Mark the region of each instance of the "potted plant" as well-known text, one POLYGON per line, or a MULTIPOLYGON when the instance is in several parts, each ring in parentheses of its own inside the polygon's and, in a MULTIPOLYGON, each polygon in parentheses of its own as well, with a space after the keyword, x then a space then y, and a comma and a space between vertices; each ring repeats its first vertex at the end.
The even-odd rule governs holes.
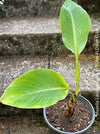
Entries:
MULTIPOLYGON (((65 45, 65 46, 75 54, 76 62, 76 90, 74 91, 71 90, 68 85, 60 74, 54 71, 49 69, 45 69, 41 68, 37 69, 27 72, 19 77, 7 88, 2 96, 1 95, 0 101, 1 103, 12 106, 20 108, 27 108, 25 109, 34 108, 44 108, 44 117, 50 127, 52 131, 51 133, 54 134, 77 134, 85 132, 93 123, 95 118, 95 114, 94 109, 90 102, 85 98, 80 95, 79 90, 80 65, 79 61, 78 59, 80 54, 84 48, 86 44, 91 25, 90 20, 88 15, 84 9, 71 0, 66 0, 62 7, 61 6, 60 19, 60 23, 62 34, 62 38, 65 45), (78 123, 77 126, 79 128, 79 132, 78 130, 73 130, 73 132, 63 130, 58 126, 55 128, 48 120, 48 119, 51 115, 52 107, 63 101, 68 95, 68 99, 61 106, 61 108, 57 108, 59 114, 59 110, 60 110, 64 111, 60 114, 62 114, 66 120, 70 120, 71 123, 74 122, 69 119, 74 115, 75 112, 79 114, 75 115, 78 117, 78 116, 82 111, 81 107, 83 104, 85 109, 87 108, 87 112, 86 110, 83 109, 87 115, 88 116, 92 115, 91 116, 87 123, 85 128, 80 130, 81 125, 83 124, 84 120, 82 117, 78 120, 82 123, 80 124, 78 123), (78 111, 74 111, 77 110, 78 108, 78 111)), ((69 124, 65 124, 66 126, 69 124)), ((82 115, 84 116, 82 112, 82 115)))

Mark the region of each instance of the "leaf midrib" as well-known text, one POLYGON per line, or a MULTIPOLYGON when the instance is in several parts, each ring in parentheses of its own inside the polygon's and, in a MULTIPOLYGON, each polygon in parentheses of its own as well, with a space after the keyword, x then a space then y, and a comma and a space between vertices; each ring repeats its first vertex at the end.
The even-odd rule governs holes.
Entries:
POLYGON ((76 34, 75 30, 76 32, 75 27, 74 20, 72 14, 73 13, 69 13, 71 14, 72 22, 73 33, 74 45, 76 58, 78 55, 78 49, 77 42, 76 34))
POLYGON ((35 92, 31 92, 30 94, 37 93, 46 92, 59 90, 66 90, 67 87, 59 87, 55 88, 46 88, 35 92), (46 91, 46 89, 47 89, 47 90, 46 91))

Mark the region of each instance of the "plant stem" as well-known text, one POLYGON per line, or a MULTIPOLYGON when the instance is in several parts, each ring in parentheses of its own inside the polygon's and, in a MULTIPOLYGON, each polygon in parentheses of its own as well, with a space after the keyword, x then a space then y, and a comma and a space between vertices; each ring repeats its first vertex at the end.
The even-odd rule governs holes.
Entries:
POLYGON ((68 89, 72 96, 73 100, 74 103, 76 99, 74 93, 69 89, 68 89))
POLYGON ((76 55, 76 89, 75 93, 77 97, 79 93, 79 83, 80 71, 80 65, 78 61, 78 55, 76 55))

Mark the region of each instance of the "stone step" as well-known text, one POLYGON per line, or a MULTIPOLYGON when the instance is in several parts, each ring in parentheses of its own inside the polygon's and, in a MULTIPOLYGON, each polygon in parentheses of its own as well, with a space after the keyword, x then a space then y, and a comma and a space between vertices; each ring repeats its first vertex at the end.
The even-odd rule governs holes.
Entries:
MULTIPOLYGON (((50 134, 49 128, 48 127, 44 122, 43 116, 39 114, 35 115, 37 114, 34 115, 34 111, 33 110, 33 114, 24 115, 18 116, 17 115, 8 117, 0 117, 0 134, 9 134, 7 133, 12 134, 50 134), (38 117, 42 116, 41 117, 41 118, 38 117)), ((84 134, 100 134, 100 123, 99 121, 95 121, 95 122, 91 128, 89 129, 88 129, 87 133, 84 134)))
POLYGON ((4 4, 4 8, 1 8, 1 18, 16 17, 27 17, 32 16, 30 17, 43 16, 41 17, 48 16, 58 16, 60 8, 64 1, 65 0, 57 0, 59 1, 53 0, 5 0, 4 4))
MULTIPOLYGON (((73 90, 75 87, 75 59, 74 55, 70 54, 68 55, 61 55, 56 57, 52 56, 51 55, 49 60, 48 57, 48 55, 44 56, 38 56, 32 55, 28 56, 8 56, 0 57, 0 96, 13 80, 22 74, 28 71, 32 70, 36 68, 48 68, 48 66, 49 64, 49 68, 50 68, 58 72, 64 77, 66 81, 70 86, 73 90), (68 75, 67 73, 68 70, 68 75), (71 75, 71 79, 70 77, 71 75)), ((100 74, 99 70, 98 65, 99 67, 99 56, 91 55, 87 55, 81 54, 80 57, 81 70, 80 83, 81 91, 91 91, 100 90, 99 87, 98 82, 99 84, 98 78, 99 72, 100 74), (98 62, 97 60, 98 57, 98 62)))
MULTIPOLYGON (((14 134, 50 134, 50 132, 48 126, 45 124, 42 114, 41 115, 39 114, 35 114, 34 116, 34 111, 30 114, 28 113, 28 109, 27 111, 28 115, 26 114, 18 116, 18 115, 7 117, 0 117, 0 134, 9 134, 7 133, 14 134), (38 117, 42 116, 41 117, 41 118, 38 117)), ((100 134, 100 123, 99 121, 95 121, 95 122, 91 128, 89 129, 88 129, 87 133, 84 134, 100 134)))
MULTIPOLYGON (((44 56, 38 56, 32 55, 28 56, 8 56, 0 57, 0 97, 4 91, 9 85, 13 80, 22 74, 28 71, 32 70, 36 68, 48 68, 48 67, 58 72, 63 76, 66 81, 70 86, 70 88, 74 89, 75 87, 75 78, 76 80, 75 73, 75 59, 74 55, 71 54, 67 55, 61 55, 56 57, 52 56, 51 55, 49 60, 48 57, 48 55, 44 56)), ((91 55, 87 55, 81 54, 80 56, 81 72, 80 81, 80 85, 81 91, 99 91, 100 89, 98 83, 99 85, 99 80, 98 78, 100 73, 99 70, 99 56, 91 55), (98 57, 98 62, 97 60, 98 57)))
MULTIPOLYGON (((4 18, 17 17, 24 17, 28 16, 26 17, 32 16, 30 17, 43 16, 41 17, 48 16, 58 16, 60 11, 60 7, 61 7, 65 0, 5 0, 4 5, 5 6, 0 6, 0 18, 4 18)), ((81 0, 83 1, 77 0, 72 0, 74 1, 81 5, 84 9, 86 9, 88 13, 95 13, 99 12, 100 14, 100 0, 81 0)))
MULTIPOLYGON (((58 17, 48 18, 47 17, 43 18, 38 17, 36 18, 29 18, 11 19, 6 19, 0 20, 0 55, 16 55, 37 54, 44 55, 50 53, 48 54, 55 55, 65 53, 70 53, 65 47, 62 42, 60 26, 59 25, 59 19, 58 17)), ((96 50, 95 49, 100 47, 100 29, 99 22, 100 24, 100 19, 97 15, 96 17, 92 15, 91 17, 91 21, 92 25, 87 44, 86 49, 85 47, 84 52, 93 53, 95 53, 96 50)))
MULTIPOLYGON (((6 88, 10 85, 13 80, 22 74, 33 69, 40 68, 48 68, 48 67, 58 72, 62 75, 71 88, 74 89, 75 85, 75 60, 74 56, 69 54, 66 58, 64 54, 58 57, 50 56, 50 59, 48 59, 48 56, 36 56, 32 55, 22 56, 6 56, 0 57, 0 96, 1 96, 6 88)), ((42 109, 36 110, 32 109, 28 110, 24 109, 20 109, 12 107, 7 106, 0 103, 0 134, 10 133, 21 134, 29 134, 27 133, 34 134, 49 134, 49 130, 45 123, 44 122, 42 114, 42 109)), ((97 68, 99 64, 99 61, 97 61, 97 56, 91 55, 84 55, 82 54, 79 59, 80 59, 81 68, 80 85, 80 91, 85 97, 89 99, 95 108, 96 114, 96 119, 94 125, 88 130, 87 134, 99 134, 100 132, 100 105, 100 101, 99 72, 99 68, 97 68)))
MULTIPOLYGON (((65 55, 57 56, 58 57, 51 56, 48 59, 48 55, 44 56, 26 55, 28 56, 6 56, 0 57, 0 96, 1 96, 7 87, 18 77, 24 73, 31 70, 38 68, 49 68, 54 70, 61 74, 72 90, 74 90, 76 85, 75 82, 75 57, 72 55, 70 54, 66 57, 65 55)), ((99 68, 99 56, 91 55, 86 55, 82 54, 79 59, 80 59, 81 68, 80 82, 80 92, 88 92, 89 95, 92 92, 100 92, 99 82, 99 78, 100 72, 98 66, 99 68)), ((1 104, 0 105, 0 116, 4 116, 17 115, 15 114, 19 115, 26 112, 26 110, 23 110, 17 109, 13 107, 8 107, 1 104)), ((40 113, 39 111, 35 111, 38 113, 38 112, 40 113)), ((31 113, 31 110, 30 111, 31 113)))

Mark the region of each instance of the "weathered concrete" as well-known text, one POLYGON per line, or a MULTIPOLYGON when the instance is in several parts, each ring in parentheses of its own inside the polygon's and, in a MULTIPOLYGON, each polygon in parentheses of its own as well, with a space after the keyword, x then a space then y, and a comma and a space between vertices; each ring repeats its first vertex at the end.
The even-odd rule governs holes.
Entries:
POLYGON ((13 35, 20 34, 18 35, 27 34, 43 34, 54 33, 58 33, 60 32, 59 19, 60 18, 46 18, 42 17, 44 18, 28 18, 16 19, 18 18, 13 19, 9 19, 5 20, 7 19, 0 20, 0 35, 13 35))
MULTIPOLYGON (((37 68, 48 68, 48 62, 49 64, 48 57, 48 56, 43 57, 39 56, 18 56, 16 57, 0 57, 0 94, 0 96, 3 92, 12 81, 19 76, 24 73, 30 70, 37 68)), ((95 67, 100 63, 95 63, 96 59, 96 56, 92 56, 84 55, 82 54, 80 57, 81 68, 80 85, 80 90, 83 91, 87 91, 87 90, 91 91, 100 90, 99 87, 98 82, 99 84, 98 74, 99 76, 100 72, 99 68, 95 67)), ((73 90, 75 87, 75 59, 73 55, 68 55, 66 58, 66 55, 61 55, 61 57, 54 57, 54 59, 51 55, 50 62, 50 68, 58 72, 64 77, 66 81, 70 86, 73 90)))
MULTIPOLYGON (((23 115, 25 116, 20 116, 4 117, 0 118, 0 134, 9 134, 7 133, 12 134, 50 134, 50 132, 48 126, 44 124, 43 120, 43 116, 42 119, 39 119, 38 115, 35 116, 31 115, 25 115, 27 116, 23 115)), ((100 123, 96 121, 94 122, 96 123, 92 126, 93 127, 89 129, 86 134, 100 134, 100 123)))
POLYGON ((0 118, 0 134, 49 134, 49 130, 48 129, 45 125, 44 123, 43 125, 43 119, 42 114, 40 119, 37 115, 35 115, 37 116, 30 114, 32 115, 13 116, 9 117, 4 117, 0 118))
MULTIPOLYGON (((43 57, 41 56, 37 56, 37 57, 33 55, 30 56, 26 55, 28 56, 23 56, 7 57, 0 57, 0 96, 2 95, 4 91, 10 83, 12 83, 14 79, 15 79, 22 74, 28 71, 32 70, 36 68, 48 68, 48 56, 43 57)), ((20 115, 22 113, 24 114, 26 110, 21 110, 17 108, 5 106, 0 103, 0 116, 4 116, 17 115, 15 114, 20 115)), ((39 110, 35 111, 38 112, 38 111, 39 110)), ((29 114, 31 112, 30 110, 29 114)))
MULTIPOLYGON (((0 18, 4 18, 17 17, 25 17, 29 16, 33 17, 40 16, 58 16, 60 11, 60 7, 61 7, 65 0, 5 0, 4 5, 4 7, 0 7, 0 18)), ((84 9, 88 11, 88 13, 94 13, 99 12, 100 14, 100 1, 98 0, 81 0, 83 1, 77 0, 72 0, 74 1, 81 5, 84 9)))
MULTIPOLYGON (((41 33, 46 34, 57 33, 61 33, 59 19, 59 17, 39 17, 35 18, 22 18, 4 19, 0 20, 0 35, 15 35, 20 34, 18 35, 27 34, 43 34, 41 33)), ((96 15, 90 15, 91 23, 91 31, 94 32, 97 30, 100 31, 100 25, 99 27, 100 21, 100 15, 98 14, 94 14, 96 15)))
POLYGON ((1 18, 16 17, 27 17, 32 16, 30 17, 43 16, 41 17, 46 16, 58 16, 60 9, 61 5, 63 4, 64 0, 56 0, 58 1, 54 0, 5 0, 4 4, 4 8, 1 8, 1 18))
POLYGON ((92 13, 94 13, 99 12, 100 14, 100 0, 76 0, 78 4, 82 6, 87 12, 91 14, 92 13))
POLYGON ((28 56, 22 56, 8 57, 10 56, 4 57, 0 57, 0 95, 1 95, 7 86, 16 78, 22 74, 30 70, 32 70, 36 68, 47 68, 48 66, 48 56, 43 57, 38 55, 39 56, 33 56, 35 55, 30 56, 26 55, 28 56))
MULTIPOLYGON (((9 134, 7 133, 12 134, 50 134, 50 132, 48 126, 45 124, 44 123, 42 114, 40 119, 39 116, 40 115, 33 116, 35 115, 23 115, 21 116, 17 116, 5 117, 1 117, 0 120, 0 134, 9 134)), ((95 120, 94 126, 93 124, 92 128, 89 129, 86 134, 100 134, 100 123, 96 121, 95 120)))
MULTIPOLYGON (((44 55, 48 53, 48 52, 53 55, 55 55, 65 53, 69 53, 69 52, 65 47, 62 42, 60 26, 59 25, 59 19, 57 18, 27 18, 25 19, 16 19, 0 20, 0 55, 13 55, 32 54, 40 54, 44 55)), ((84 52, 93 53, 94 53, 95 49, 95 40, 97 37, 95 38, 97 32, 98 34, 98 38, 99 42, 98 46, 100 46, 100 30, 99 23, 100 19, 99 17, 91 16, 92 27, 90 33, 86 49, 84 49, 84 52)))
MULTIPOLYGON (((5 116, 1 116, 0 119, 0 134, 9 134, 7 133, 14 134, 50 134, 49 128, 48 127, 45 123, 43 118, 42 111, 37 112, 37 110, 24 110, 24 113, 22 109, 20 109, 20 114, 16 113, 14 116, 14 114, 10 114, 8 117, 7 113, 5 116)), ((97 116, 95 121, 92 127, 88 130, 86 134, 100 134, 100 111, 98 116, 97 116)), ((95 108, 95 109, 97 113, 96 106, 97 108, 96 101, 98 101, 99 100, 100 102, 100 94, 99 94, 97 99, 96 94, 96 92, 88 92, 90 93, 85 92, 84 96, 90 100, 95 108)), ((2 112, 6 110, 4 109, 2 109, 2 112)), ((98 104, 98 108, 100 108, 99 106, 98 104)), ((13 113, 15 112, 14 110, 13 113)), ((1 106, 0 108, 1 110, 1 106)), ((9 114, 9 111, 8 112, 9 114)))
MULTIPOLYGON (((99 66, 100 62, 98 58, 98 63, 96 60, 97 56, 90 55, 92 56, 82 54, 81 56, 80 54, 80 62, 81 66, 80 71, 80 91, 100 91, 99 83, 99 79, 100 71, 98 67, 97 69, 97 63, 99 66)), ((66 58, 66 55, 61 55, 61 58, 60 56, 56 58, 55 56, 55 58, 51 57, 50 68, 60 73, 64 78, 66 82, 67 82, 71 89, 75 90, 76 82, 75 83, 76 79, 75 71, 76 73, 75 64, 75 59, 74 55, 68 55, 66 58)))
MULTIPOLYGON (((37 68, 48 68, 48 64, 51 69, 52 69, 58 72, 62 75, 73 90, 74 90, 75 84, 75 60, 73 55, 68 55, 66 58, 66 55, 62 55, 59 57, 54 57, 50 56, 48 60, 48 55, 43 57, 44 56, 36 56, 32 55, 30 56, 26 55, 28 56, 13 56, 15 57, 10 56, 4 57, 0 57, 0 96, 2 95, 4 91, 11 82, 16 78, 27 71, 37 68)), ((44 122, 42 114, 42 109, 36 110, 28 110, 11 107, 0 104, 0 134, 9 134, 7 133, 14 134, 12 133, 19 134, 29 134, 27 133, 34 134, 49 134, 49 130, 45 123, 44 122)), ((100 132, 100 113, 98 112, 99 106, 100 98, 99 79, 100 71, 98 67, 99 61, 97 63, 97 56, 91 55, 92 56, 86 55, 81 55, 80 58, 81 67, 80 86, 80 91, 91 101, 95 108, 97 115, 96 121, 95 122, 92 128, 88 130, 87 134, 99 134, 100 132), (97 89, 98 91, 98 96, 97 93, 97 89)))
MULTIPOLYGON (((42 57, 44 56, 36 56, 32 55, 34 56, 26 56, 8 57, 10 56, 4 57, 0 57, 0 96, 2 95, 4 91, 13 81, 15 79, 22 74, 28 71, 32 70, 36 68, 48 68, 48 66, 49 64, 49 68, 50 68, 60 73, 73 90, 75 89, 75 59, 73 55, 68 55, 66 58, 66 55, 61 55, 61 57, 53 57, 51 56, 49 60, 48 57, 49 56, 42 57)), ((90 92, 95 91, 100 91, 99 84, 99 79, 100 71, 98 67, 99 61, 97 62, 96 60, 97 56, 81 55, 80 58, 81 67, 80 86, 80 90, 81 92, 88 91, 90 92)), ((0 115, 13 115, 22 113, 19 111, 21 110, 11 107, 5 107, 1 105, 0 108, 0 115), (4 109, 6 110, 1 110, 4 109)), ((23 111, 24 113, 24 110, 23 111)))

